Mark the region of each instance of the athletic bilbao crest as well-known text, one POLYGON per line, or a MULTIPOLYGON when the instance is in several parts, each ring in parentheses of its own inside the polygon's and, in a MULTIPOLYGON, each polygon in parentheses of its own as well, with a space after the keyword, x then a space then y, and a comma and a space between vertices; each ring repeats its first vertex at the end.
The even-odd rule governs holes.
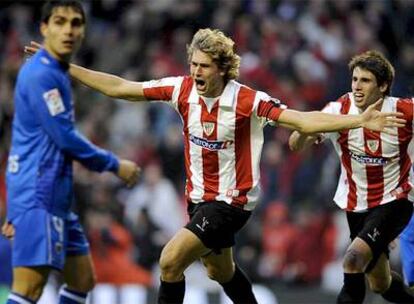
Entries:
POLYGON ((209 136, 213 133, 215 127, 215 123, 213 122, 203 122, 203 130, 206 135, 209 136))
POLYGON ((374 153, 375 152, 378 150, 379 146, 379 140, 367 140, 367 145, 370 151, 374 153))

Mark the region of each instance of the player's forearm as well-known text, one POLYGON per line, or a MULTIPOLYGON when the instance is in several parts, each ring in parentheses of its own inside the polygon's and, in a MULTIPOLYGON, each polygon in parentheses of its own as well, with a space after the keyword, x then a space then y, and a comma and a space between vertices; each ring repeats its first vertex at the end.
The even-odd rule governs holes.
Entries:
POLYGON ((69 71, 71 76, 81 82, 85 85, 102 93, 106 95, 111 97, 133 101, 145 100, 143 91, 141 83, 136 82, 132 82, 117 76, 110 74, 102 72, 91 70, 71 63, 69 71))
POLYGON ((351 129, 363 126, 363 119, 361 115, 337 115, 324 113, 315 111, 313 112, 303 112, 286 109, 280 115, 278 121, 279 124, 288 128, 307 134, 339 131, 345 129, 351 129))
POLYGON ((363 126, 363 119, 361 115, 338 115, 330 114, 319 112, 301 112, 301 117, 300 122, 296 130, 302 133, 310 133, 331 132, 340 131, 346 129, 351 129, 358 128, 363 126))

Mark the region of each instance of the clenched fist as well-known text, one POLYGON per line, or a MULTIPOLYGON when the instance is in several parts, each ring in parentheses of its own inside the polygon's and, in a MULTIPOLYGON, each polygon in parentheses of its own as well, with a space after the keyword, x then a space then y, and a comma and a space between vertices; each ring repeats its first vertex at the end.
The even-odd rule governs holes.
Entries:
POLYGON ((141 169, 133 162, 129 160, 123 159, 121 159, 119 163, 119 168, 117 174, 117 176, 123 180, 127 185, 129 187, 130 187, 136 184, 140 175, 141 169))
POLYGON ((14 228, 12 224, 6 221, 3 225, 1 230, 2 230, 1 232, 5 237, 9 239, 13 239, 15 231, 14 232, 14 228))

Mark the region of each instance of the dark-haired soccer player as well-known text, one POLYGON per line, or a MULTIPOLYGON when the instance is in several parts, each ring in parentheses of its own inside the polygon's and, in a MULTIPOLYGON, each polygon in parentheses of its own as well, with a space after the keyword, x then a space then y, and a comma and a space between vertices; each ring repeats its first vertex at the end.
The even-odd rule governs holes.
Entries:
POLYGON ((135 164, 127 160, 120 160, 110 152, 94 146, 77 132, 74 127, 73 107, 68 72, 68 63, 72 55, 78 48, 84 36, 85 15, 81 5, 75 1, 51 1, 44 5, 40 29, 44 39, 44 48, 24 64, 19 73, 15 89, 15 110, 11 148, 8 162, 7 175, 8 211, 7 220, 2 229, 3 234, 13 239, 12 249, 13 279, 12 291, 8 297, 7 304, 21 304, 36 303, 41 294, 51 269, 61 270, 66 284, 60 291, 59 304, 85 303, 87 292, 93 288, 95 282, 88 243, 76 215, 69 210, 72 200, 72 161, 77 160, 90 170, 99 171, 111 171, 128 184, 135 183, 139 172, 135 164))
POLYGON ((324 109, 325 113, 348 115, 355 115, 364 111, 382 97, 382 103, 375 105, 378 110, 386 112, 402 112, 406 121, 405 126, 391 130, 387 133, 374 131, 362 128, 338 132, 311 135, 292 132, 289 143, 292 150, 299 150, 313 143, 317 136, 330 138, 341 161, 341 174, 334 200, 338 206, 346 211, 347 218, 352 242, 348 248, 343 261, 344 284, 336 303, 362 303, 365 295, 365 276, 367 279, 371 290, 382 295, 385 299, 393 303, 414 303, 414 297, 409 294, 398 274, 390 270, 388 246, 403 230, 411 218, 414 198, 412 161, 413 157, 413 120, 414 100, 410 98, 405 99, 390 96, 394 75, 394 69, 388 60, 378 51, 369 51, 352 58, 349 65, 352 76, 352 92, 346 94, 334 102, 329 103, 324 109))

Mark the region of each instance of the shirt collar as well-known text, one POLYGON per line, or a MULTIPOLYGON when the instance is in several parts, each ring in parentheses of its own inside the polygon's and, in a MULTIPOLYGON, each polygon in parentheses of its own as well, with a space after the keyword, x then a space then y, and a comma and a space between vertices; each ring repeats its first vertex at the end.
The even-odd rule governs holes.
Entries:
POLYGON ((65 71, 67 71, 69 68, 69 64, 65 62, 59 61, 50 54, 46 49, 43 48, 39 50, 37 54, 40 61, 44 64, 48 65, 52 67, 59 68, 65 71))

